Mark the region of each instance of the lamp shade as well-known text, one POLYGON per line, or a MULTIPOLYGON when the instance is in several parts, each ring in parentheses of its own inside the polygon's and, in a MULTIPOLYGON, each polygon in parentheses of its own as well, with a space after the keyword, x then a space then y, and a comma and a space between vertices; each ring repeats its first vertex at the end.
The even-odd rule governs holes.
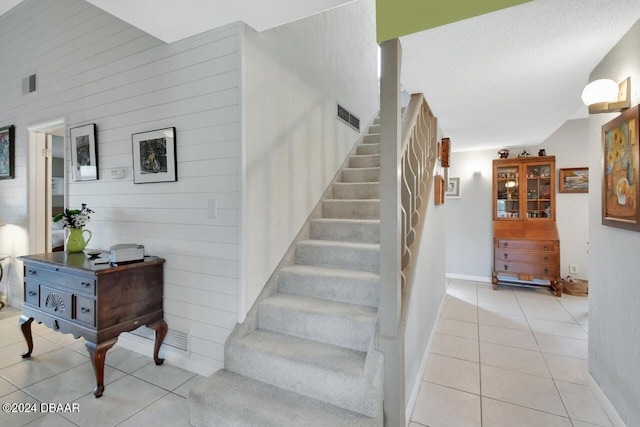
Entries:
POLYGON ((619 85, 615 81, 608 79, 599 79, 588 84, 582 91, 582 100, 585 105, 589 106, 598 103, 603 103, 616 102, 618 98, 619 85))

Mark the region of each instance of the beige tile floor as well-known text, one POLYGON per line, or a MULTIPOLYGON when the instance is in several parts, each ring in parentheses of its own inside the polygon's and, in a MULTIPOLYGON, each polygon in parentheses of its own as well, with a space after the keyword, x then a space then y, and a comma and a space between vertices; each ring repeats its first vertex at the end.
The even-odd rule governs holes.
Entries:
POLYGON ((34 350, 30 359, 22 359, 20 355, 26 351, 26 344, 18 326, 20 311, 6 306, 0 312, 0 403, 35 403, 38 411, 29 413, 7 413, 0 410, 0 427, 35 426, 68 427, 79 426, 96 427, 119 426, 189 426, 189 406, 187 398, 191 386, 202 378, 192 373, 166 363, 157 367, 152 358, 129 351, 117 345, 107 352, 105 371, 105 393, 98 400, 91 394, 96 381, 82 337, 76 341, 71 335, 64 335, 40 325, 33 324, 34 350), (58 413, 41 413, 41 404, 48 403, 77 403, 80 412, 58 413))
MULTIPOLYGON (((450 280, 410 426, 414 427, 517 426, 572 426, 576 427, 611 426, 610 422, 589 388, 586 381, 588 322, 588 298, 564 295, 558 299, 546 290, 502 286, 494 292, 489 284, 450 280)), ((0 426, 92 426, 189 426, 188 390, 201 377, 166 363, 158 368, 150 358, 116 346, 107 353, 105 372, 106 393, 99 399, 93 398, 94 375, 83 341, 50 330, 40 325, 34 325, 34 351, 31 359, 25 361, 19 356, 27 349, 18 326, 19 310, 6 307, 0 311, 0 403, 42 403, 78 403, 79 413, 0 413, 0 426)))
POLYGON ((409 426, 450 427, 520 427, 565 426, 569 427, 612 426, 610 421, 588 386, 587 377, 588 298, 567 295, 557 298, 546 289, 501 286, 495 292, 489 283, 450 280, 420 389, 409 426))

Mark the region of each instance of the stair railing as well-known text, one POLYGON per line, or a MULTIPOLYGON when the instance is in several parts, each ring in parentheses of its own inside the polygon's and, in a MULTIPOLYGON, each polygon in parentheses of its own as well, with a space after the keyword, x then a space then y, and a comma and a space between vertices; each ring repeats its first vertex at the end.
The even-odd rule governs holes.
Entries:
POLYGON ((422 94, 413 94, 402 118, 401 161, 401 223, 401 291, 402 299, 401 308, 402 318, 404 318, 413 277, 412 272, 416 257, 412 257, 412 252, 419 234, 425 214, 425 208, 433 186, 433 174, 437 152, 437 121, 422 94))

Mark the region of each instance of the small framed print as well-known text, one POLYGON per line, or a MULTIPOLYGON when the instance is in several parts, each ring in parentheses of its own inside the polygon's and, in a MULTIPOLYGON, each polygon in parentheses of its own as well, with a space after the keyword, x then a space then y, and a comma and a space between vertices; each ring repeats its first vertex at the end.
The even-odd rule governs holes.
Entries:
POLYGON ((13 179, 15 176, 15 132, 15 127, 11 125, 1 128, 0 129, 0 179, 13 179))
POLYGON ((166 182, 177 181, 176 135, 175 127, 168 128, 133 134, 132 139, 133 168, 134 176, 134 183, 138 184, 143 183, 166 182))
POLYGON ((559 172, 559 193, 588 193, 589 181, 588 167, 580 167, 576 168, 561 168, 559 172))
POLYGON ((445 193, 446 198, 460 198, 460 178, 458 177, 450 177, 448 183, 445 193))
POLYGON ((71 159, 72 163, 72 177, 74 181, 98 180, 98 161, 96 139, 96 124, 89 124, 83 126, 72 128, 70 130, 71 159))

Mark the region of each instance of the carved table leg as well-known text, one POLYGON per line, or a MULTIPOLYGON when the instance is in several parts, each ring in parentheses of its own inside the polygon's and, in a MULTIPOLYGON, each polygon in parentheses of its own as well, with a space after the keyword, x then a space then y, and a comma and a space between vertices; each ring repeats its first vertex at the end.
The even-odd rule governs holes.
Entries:
POLYGON ((97 344, 87 341, 84 343, 89 353, 94 370, 97 384, 94 390, 94 395, 97 399, 102 396, 104 389, 104 368, 106 356, 106 352, 117 342, 117 338, 113 338, 113 339, 97 344))
POLYGON ((162 343, 167 333, 168 328, 166 322, 162 319, 161 319, 147 326, 155 331, 155 337, 154 352, 153 356, 156 365, 163 365, 164 359, 158 357, 159 350, 162 343))
POLYGON ((492 284, 493 290, 497 290, 498 288, 498 279, 496 275, 492 275, 492 284))
POLYGON ((28 347, 28 351, 26 353, 22 354, 22 358, 29 358, 33 350, 33 341, 31 327, 31 323, 33 322, 34 318, 22 315, 19 320, 20 326, 28 347))

